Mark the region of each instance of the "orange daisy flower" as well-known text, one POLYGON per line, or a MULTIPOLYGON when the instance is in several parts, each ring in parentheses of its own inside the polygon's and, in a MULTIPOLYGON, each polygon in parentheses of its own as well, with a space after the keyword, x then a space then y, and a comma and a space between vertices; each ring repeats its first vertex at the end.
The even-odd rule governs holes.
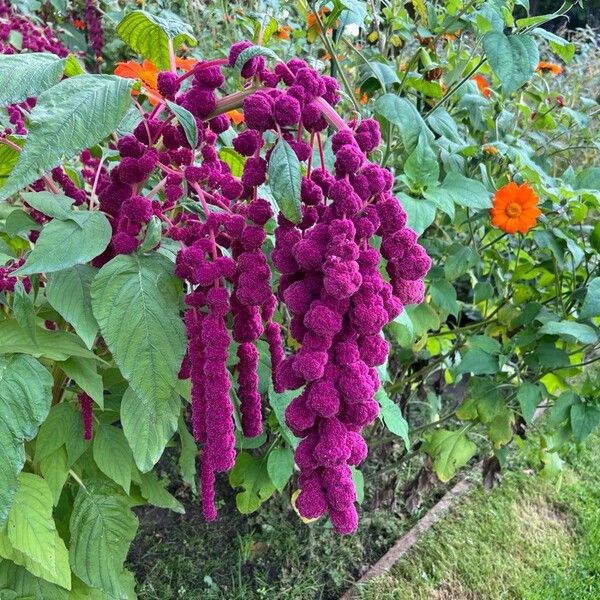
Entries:
POLYGON ((482 149, 485 154, 492 155, 497 155, 498 153, 498 149, 492 145, 487 144, 482 147, 482 149))
POLYGON ((549 72, 554 76, 559 76, 563 71, 563 67, 555 63, 550 62, 540 61, 536 67, 536 71, 544 73, 549 72))
POLYGON ((472 79, 476 84, 479 90, 484 97, 489 98, 491 95, 491 90, 489 82, 487 78, 480 74, 476 74, 472 79))
MULTIPOLYGON (((158 70, 156 66, 149 60, 144 60, 142 64, 131 60, 126 62, 118 62, 113 74, 126 78, 139 79, 152 104, 159 102, 162 98, 158 90, 157 84, 158 70)), ((135 89, 132 94, 137 95, 135 89)))
POLYGON ((287 25, 282 25, 284 26, 279 26, 277 31, 275 35, 276 35, 277 38, 284 40, 289 40, 292 29, 291 26, 287 25))
POLYGON ((226 113, 230 118, 232 122, 236 125, 238 125, 243 122, 244 122, 244 117, 243 113, 238 110, 231 110, 226 113))
POLYGON ((76 19, 73 19, 73 25, 76 29, 80 30, 84 30, 86 27, 85 22, 82 20, 78 18, 74 18, 76 19))
POLYGON ((526 183, 519 186, 515 182, 511 182, 497 190, 493 202, 493 206, 490 212, 492 225, 510 234, 520 232, 524 234, 536 224, 537 218, 542 214, 537 206, 539 199, 531 187, 526 183))

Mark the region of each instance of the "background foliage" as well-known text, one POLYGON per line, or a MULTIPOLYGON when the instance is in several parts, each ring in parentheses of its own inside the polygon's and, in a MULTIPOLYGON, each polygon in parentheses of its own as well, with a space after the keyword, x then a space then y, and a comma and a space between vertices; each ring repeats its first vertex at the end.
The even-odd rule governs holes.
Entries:
MULTIPOLYGON (((18 274, 32 278, 30 290, 22 283, 3 295, 0 328, 1 491, 0 496, 0 588, 7 598, 135 598, 133 575, 122 566, 139 524, 132 508, 147 503, 182 513, 183 506, 153 469, 167 445, 188 491, 196 491, 195 447, 185 423, 189 390, 176 379, 185 343, 180 317, 181 289, 171 273, 173 250, 165 241, 158 252, 148 252, 156 243, 100 272, 88 263, 106 247, 107 223, 99 211, 73 211, 69 198, 18 193, 59 163, 76 184, 82 186, 80 152, 87 148, 109 162, 114 159, 105 139, 136 116, 130 108, 131 81, 112 76, 117 61, 139 53, 161 65, 168 36, 186 45, 190 55, 208 59, 225 56, 233 40, 258 38, 282 59, 299 55, 343 83, 345 113, 378 117, 387 141, 378 159, 395 172, 395 191, 434 262, 424 304, 409 307, 385 332, 393 347, 388 366, 381 370, 381 421, 372 428, 374 471, 410 467, 405 496, 408 509, 415 511, 434 483, 450 481, 463 466, 482 458, 484 483, 494 486, 502 469, 510 466, 508 447, 514 443, 546 478, 561 478, 563 452, 586 439, 600 421, 597 362, 600 308, 598 118, 597 34, 590 30, 554 31, 561 14, 593 15, 593 3, 573 7, 537 2, 534 16, 527 16, 527 1, 363 2, 345 0, 331 3, 214 3, 201 9, 192 3, 143 6, 156 17, 138 40, 116 26, 126 14, 117 4, 101 3, 105 42, 101 57, 89 46, 86 31, 75 26, 85 7, 63 3, 14 3, 36 23, 52 19, 63 42, 77 58, 0 58, 3 106, 38 96, 37 106, 27 116, 29 136, 11 135, 1 148, 1 257, 5 263, 27 256, 18 274), (509 181, 528 182, 538 194, 543 215, 527 235, 508 235, 491 226, 489 212, 495 191, 509 181), (94 401, 94 438, 86 442, 77 397, 83 389, 94 401), (535 70, 540 59, 561 66, 560 75, 535 70), (30 207, 54 219, 43 226, 29 217, 30 207), (472 79, 477 72, 489 81, 485 95, 472 79)), ((270 413, 269 433, 251 442, 240 437, 238 461, 229 478, 240 512, 252 512, 281 491, 287 504, 295 489, 291 449, 295 443, 281 416, 291 396, 273 393, 267 363, 262 363, 261 390, 270 413)), ((320 531, 329 525, 319 522, 308 526, 320 531)))

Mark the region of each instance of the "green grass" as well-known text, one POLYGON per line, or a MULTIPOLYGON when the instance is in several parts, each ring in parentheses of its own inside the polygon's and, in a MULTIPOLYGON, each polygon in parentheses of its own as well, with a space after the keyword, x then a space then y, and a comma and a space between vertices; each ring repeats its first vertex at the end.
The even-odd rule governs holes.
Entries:
POLYGON ((489 600, 512 599, 535 600, 597 600, 600 596, 600 450, 599 439, 594 436, 587 445, 572 454, 560 486, 524 472, 508 474, 501 486, 492 493, 477 489, 465 499, 444 519, 434 526, 392 570, 390 574, 369 582, 360 592, 362 600, 489 600))

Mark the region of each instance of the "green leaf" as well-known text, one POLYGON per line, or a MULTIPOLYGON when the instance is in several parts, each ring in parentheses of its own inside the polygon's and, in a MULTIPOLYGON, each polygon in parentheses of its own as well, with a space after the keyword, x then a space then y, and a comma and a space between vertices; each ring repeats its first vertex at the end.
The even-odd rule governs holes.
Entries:
POLYGON ((27 204, 36 210, 48 216, 62 220, 67 219, 73 214, 72 205, 74 201, 72 198, 61 194, 57 194, 41 191, 43 192, 23 192, 21 195, 27 204))
POLYGON ((28 137, 18 161, 7 180, 6 185, 0 189, 0 200, 7 198, 15 192, 39 178, 47 171, 73 157, 83 150, 95 145, 113 132, 125 114, 131 101, 130 92, 133 81, 110 75, 82 75, 64 80, 38 97, 37 103, 30 116, 28 137))
POLYGON ((444 271, 445 275, 448 280, 453 280, 461 276, 478 263, 480 259, 478 254, 471 248, 467 246, 462 246, 457 244, 450 247, 444 266, 444 271))
POLYGON ((17 476, 25 462, 24 441, 33 439, 37 433, 38 429, 48 414, 51 403, 51 392, 53 381, 48 371, 34 357, 23 355, 17 355, 10 357, 0 356, 0 415, 0 444, 2 448, 0 455, 0 527, 4 524, 17 489, 17 476))
POLYGON ((88 265, 77 265, 67 269, 49 274, 46 290, 47 298, 52 307, 67 321, 72 325, 79 336, 84 342, 90 350, 94 343, 98 329, 98 325, 92 311, 91 296, 91 284, 98 270, 88 265))
POLYGON ((169 50, 169 39, 173 40, 173 48, 177 49, 183 44, 192 47, 197 46, 197 41, 193 34, 191 26, 183 22, 174 14, 169 12, 162 16, 152 14, 142 10, 135 10, 125 16, 117 26, 116 31, 120 38, 138 54, 152 61, 160 71, 170 69, 169 50))
POLYGON ((44 272, 49 273, 64 270, 76 265, 86 263, 103 252, 109 244, 112 234, 112 228, 106 216, 99 212, 82 211, 73 213, 69 219, 64 221, 54 219, 44 226, 33 249, 27 258, 26 263, 15 272, 20 275, 27 275, 44 272))
POLYGON ((181 404, 178 393, 174 391, 167 397, 162 399, 138 396, 130 386, 124 394, 121 404, 120 418, 125 436, 131 448, 136 465, 143 472, 150 471, 162 455, 164 449, 176 430, 181 404))
POLYGON ((279 208, 285 217, 293 223, 297 223, 301 221, 300 200, 301 172, 299 160, 290 145, 283 139, 279 139, 270 156, 268 170, 268 180, 274 198, 279 208))
POLYGON ((34 343, 36 339, 36 313, 32 296, 25 291, 22 281, 19 280, 15 287, 13 299, 13 310, 16 320, 34 343))
POLYGON ((433 140, 433 136, 419 112, 413 104, 407 100, 392 93, 388 93, 381 96, 377 101, 375 105, 375 112, 399 128, 399 132, 405 148, 410 152, 416 147, 420 135, 422 131, 430 142, 433 140))
POLYGON ((445 191, 455 203, 466 208, 470 208, 477 210, 489 209, 492 205, 491 199, 491 195, 481 182, 468 178, 456 172, 449 172, 446 176, 440 188, 445 191))
POLYGON ((352 475, 352 479, 355 486, 356 492, 356 502, 360 505, 364 500, 364 478, 362 472, 356 467, 352 466, 351 469, 352 475))
POLYGON ((586 404, 580 402, 571 406, 570 413, 570 418, 571 426, 576 443, 580 443, 584 441, 600 423, 600 407, 586 404))
POLYGON ((16 600, 75 600, 67 590, 56 585, 34 576, 23 567, 19 566, 8 560, 0 560, 0 590, 10 589, 15 591, 17 595, 16 600))
POLYGON ((179 312, 182 292, 181 283, 173 274, 173 264, 165 257, 157 253, 145 255, 119 255, 102 267, 92 283, 92 306, 102 334, 121 372, 138 396, 150 405, 157 407, 163 406, 171 400, 177 376, 186 347, 186 338, 179 312))
POLYGON ((434 304, 447 313, 457 316, 458 312, 458 307, 456 290, 452 284, 444 280, 437 280, 431 283, 429 290, 434 304))
POLYGON ((478 348, 472 348, 466 352, 458 366, 456 368, 456 373, 471 373, 476 375, 487 374, 493 374, 499 371, 499 364, 498 357, 495 357, 478 348))
POLYGON ((49 53, 28 52, 24 54, 0 54, 0 106, 19 103, 30 97, 36 97, 59 82, 63 74, 66 59, 49 53))
POLYGON ((404 172, 408 177, 412 185, 419 187, 430 187, 436 185, 439 177, 439 166, 437 157, 432 149, 428 139, 423 130, 419 135, 417 145, 404 163, 404 172))
POLYGON ((76 382, 78 386, 92 398, 100 408, 104 408, 104 389, 102 377, 97 371, 97 361, 75 356, 58 363, 61 368, 68 377, 76 382))
POLYGON ((427 198, 414 198, 402 192, 398 193, 398 197, 407 214, 407 222, 408 226, 415 230, 416 233, 420 235, 433 223, 436 213, 436 205, 429 199, 429 190, 438 188, 430 188, 426 193, 427 198))
POLYGON ((287 447, 274 448, 268 455, 267 464, 267 469, 270 479, 277 490, 281 492, 285 487, 293 473, 294 461, 294 454, 291 448, 287 447))
POLYGON ((436 474, 441 481, 445 483, 454 477, 458 469, 465 465, 474 455, 477 449, 476 445, 461 431, 452 431, 444 429, 437 429, 423 445, 423 451, 427 453, 433 460, 433 467, 436 474))
POLYGON ((70 521, 71 542, 70 547, 70 561, 73 572, 86 583, 92 587, 101 589, 110 597, 119 599, 128 597, 124 592, 121 578, 124 561, 138 526, 138 521, 128 505, 128 500, 111 487, 87 483, 87 489, 80 488, 76 496, 70 521))
POLYGON ((570 341, 575 341, 584 344, 592 344, 596 342, 598 338, 596 331, 590 326, 570 321, 562 321, 560 322, 549 322, 543 325, 538 331, 540 334, 557 335, 570 341))
MULTIPOLYGON (((18 161, 20 154, 17 150, 9 146, 2 144, 0 147, 0 189, 4 186, 14 167, 18 161)), ((22 147, 24 143, 23 139, 12 136, 6 136, 8 140, 16 144, 17 146, 22 147)))
POLYGON ((563 392, 556 400, 550 411, 547 422, 550 427, 557 427, 568 418, 570 417, 571 406, 581 402, 579 396, 571 391, 563 392))
POLYGON ((276 393, 273 389, 272 385, 269 385, 268 396, 270 405, 275 415, 283 436, 290 445, 294 448, 296 448, 300 440, 296 437, 294 435, 286 424, 285 415, 285 411, 287 407, 295 397, 299 395, 300 390, 286 391, 282 393, 276 393))
POLYGON ((586 296, 580 311, 580 318, 585 319, 600 316, 600 277, 597 277, 590 280, 588 284, 586 296))
POLYGON ((375 398, 381 406, 380 417, 389 431, 401 438, 404 442, 406 449, 410 449, 410 441, 408 435, 408 423, 402 414, 400 407, 390 398, 383 388, 380 388, 375 395, 375 398))
POLYGON ((269 48, 262 46, 251 46, 242 51, 237 58, 233 69, 239 74, 247 62, 253 58, 260 56, 271 58, 275 60, 279 60, 277 54, 269 48))
POLYGON ((176 116, 184 131, 187 140, 192 149, 196 148, 198 144, 198 131, 195 117, 186 109, 182 106, 177 105, 173 102, 166 100, 168 106, 176 116))
POLYGON ((95 426, 93 442, 93 457, 99 469, 108 477, 122 487, 126 494, 129 494, 131 479, 131 475, 133 464, 133 457, 122 430, 111 425, 101 424, 95 426))
POLYGON ((571 62, 574 56, 576 48, 574 44, 563 38, 553 33, 542 28, 536 28, 531 32, 547 40, 553 52, 558 55, 561 59, 567 63, 571 62))
POLYGON ((183 416, 179 417, 178 430, 181 446, 180 454, 178 463, 181 476, 184 481, 191 489, 194 494, 197 491, 196 478, 197 473, 196 460, 198 453, 198 449, 195 441, 193 437, 190 433, 187 427, 183 416))
POLYGON ((246 159, 247 158, 237 152, 232 148, 224 147, 219 150, 219 158, 225 162, 231 168, 231 174, 235 177, 241 177, 246 159))
POLYGON ((42 459, 39 463, 40 472, 46 481, 52 493, 54 507, 58 504, 64 485, 69 475, 68 457, 67 452, 65 447, 61 446, 60 448, 48 456, 42 459))
POLYGON ((180 514, 185 514, 185 510, 182 504, 171 494, 166 490, 162 482, 160 482, 154 472, 141 474, 140 481, 140 490, 143 497, 151 504, 158 507, 168 509, 180 514))
POLYGON ((508 36, 498 31, 490 31, 483 38, 483 47, 492 69, 499 79, 506 94, 514 92, 531 78, 539 61, 539 54, 536 42, 533 37, 525 34, 519 34, 508 36))
POLYGON ((11 237, 19 236, 27 238, 30 231, 34 230, 37 231, 41 230, 42 226, 35 221, 24 211, 20 209, 12 210, 5 221, 5 232, 11 237))
POLYGON ((34 462, 39 463, 44 459, 49 457, 62 447, 66 442, 71 428, 71 424, 74 420, 81 421, 81 416, 78 410, 76 413, 73 407, 70 403, 63 402, 52 407, 47 417, 41 426, 35 441, 35 447, 34 462))
POLYGON ((64 543, 58 535, 52 514, 53 504, 52 494, 46 482, 40 476, 30 473, 20 473, 18 480, 18 487, 14 502, 9 512, 6 531, 0 532, 0 554, 23 566, 35 575, 67 589, 71 589, 71 572, 69 566, 68 553, 64 543))
POLYGON ((37 329, 35 342, 29 338, 25 332, 15 320, 7 319, 0 322, 0 355, 17 353, 30 354, 36 357, 45 357, 52 360, 63 361, 73 356, 78 356, 100 360, 95 354, 84 347, 80 339, 73 334, 62 330, 51 331, 41 328, 37 329))
POLYGON ((237 456, 235 465, 229 473, 229 482, 232 487, 243 487, 244 489, 236 495, 236 505, 239 511, 243 514, 248 514, 257 510, 263 502, 269 499, 275 490, 275 487, 269 475, 267 468, 267 461, 263 458, 255 458, 245 452, 241 452, 237 456))

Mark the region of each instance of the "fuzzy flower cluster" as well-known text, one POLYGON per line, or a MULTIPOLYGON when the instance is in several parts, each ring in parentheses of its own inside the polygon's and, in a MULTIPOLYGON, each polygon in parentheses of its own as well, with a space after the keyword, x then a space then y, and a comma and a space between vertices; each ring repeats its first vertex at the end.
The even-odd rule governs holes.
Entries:
MULTIPOLYGON (((56 38, 50 27, 40 27, 36 25, 28 18, 20 14, 10 6, 10 2, 0 0, 0 54, 14 54, 21 51, 42 52, 49 52, 64 57, 68 55, 68 51, 61 41, 56 38), (14 47, 13 42, 19 39, 19 47, 14 47)), ((8 106, 7 111, 11 127, 6 128, 3 133, 7 135, 12 134, 23 135, 27 133, 25 126, 24 113, 29 111, 35 106, 36 98, 28 98, 24 102, 8 106)))
MULTIPOLYGON (((14 292, 16 286, 19 280, 16 276, 11 274, 25 263, 24 257, 7 262, 4 266, 0 266, 0 292, 14 292)), ((31 289, 31 283, 29 277, 22 277, 21 279, 24 288, 27 293, 29 293, 31 289)))
POLYGON ((86 26, 86 31, 89 44, 97 57, 101 57, 104 44, 104 33, 102 28, 101 13, 97 6, 96 0, 85 0, 85 7, 84 18, 86 26))
POLYGON ((91 440, 93 435, 93 400, 88 394, 82 391, 78 395, 79 405, 82 417, 83 433, 83 439, 87 441, 91 440))
POLYGON ((49 26, 41 27, 33 23, 28 17, 21 15, 12 7, 10 1, 0 0, 0 54, 13 54, 22 50, 27 50, 33 52, 49 52, 64 57, 68 55, 68 51, 49 26), (18 34, 19 48, 12 45, 14 34, 18 34))

